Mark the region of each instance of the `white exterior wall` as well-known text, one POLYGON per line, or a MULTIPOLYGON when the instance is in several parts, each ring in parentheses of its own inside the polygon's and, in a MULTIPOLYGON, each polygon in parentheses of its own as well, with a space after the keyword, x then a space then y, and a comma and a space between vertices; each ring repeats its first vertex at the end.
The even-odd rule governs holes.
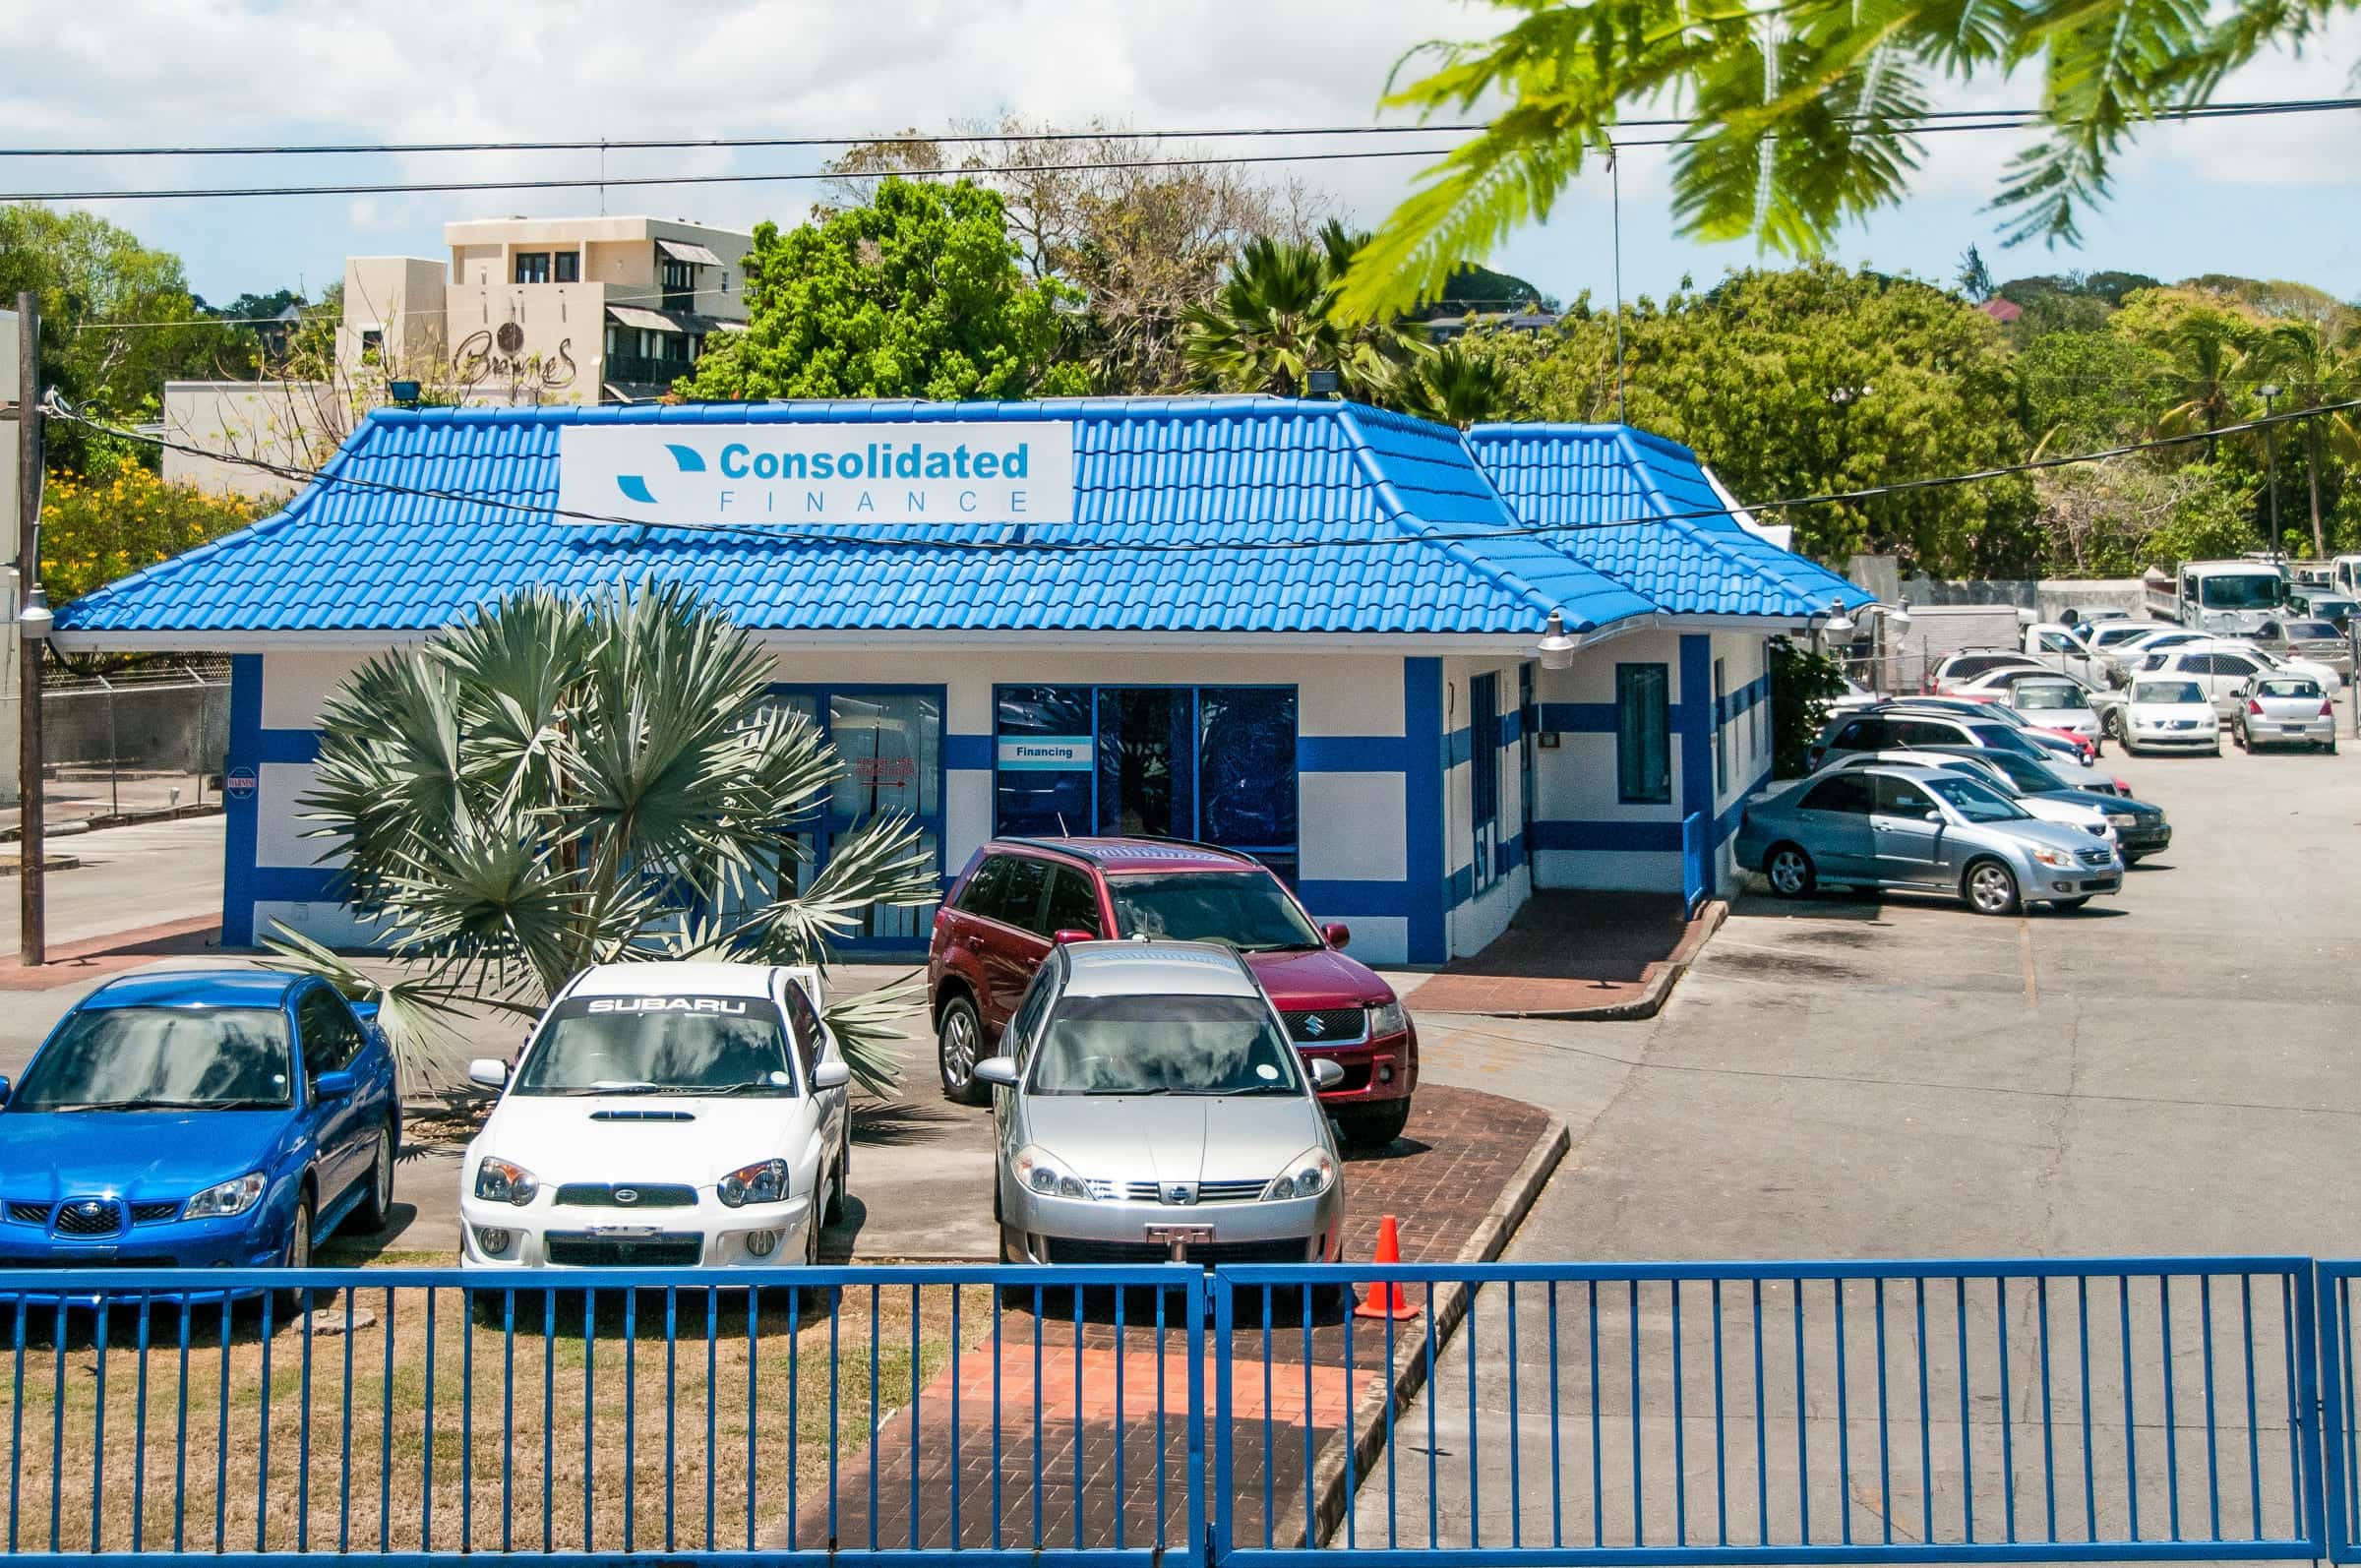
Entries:
POLYGON ((1544 734, 1551 733, 1552 717, 1579 719, 1556 730, 1557 746, 1537 751, 1537 878, 1539 886, 1679 892, 1682 884, 1676 837, 1680 820, 1683 739, 1676 714, 1683 699, 1678 633, 1654 630, 1613 637, 1578 651, 1570 669, 1537 672, 1544 734), (1674 710, 1669 746, 1670 800, 1663 804, 1624 804, 1618 798, 1617 737, 1613 720, 1618 663, 1663 664, 1666 670, 1669 700, 1674 710), (1673 850, 1614 847, 1634 826, 1672 836, 1673 850))

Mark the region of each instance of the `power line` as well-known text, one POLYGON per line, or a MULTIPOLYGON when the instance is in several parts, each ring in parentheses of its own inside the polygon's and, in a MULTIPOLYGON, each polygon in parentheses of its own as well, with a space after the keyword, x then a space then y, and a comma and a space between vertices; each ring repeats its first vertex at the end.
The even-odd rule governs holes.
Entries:
MULTIPOLYGON (((553 190, 817 183, 877 178, 944 179, 1039 174, 1445 157, 1458 149, 1458 145, 1359 151, 1321 151, 930 168, 646 175, 612 175, 290 185, 0 192, 0 203, 73 203, 508 192, 553 190)), ((1863 118, 1873 134, 1907 136, 2022 129, 2080 122, 2048 120, 2035 110, 1935 111, 1907 119, 1863 118)), ((2361 109, 2361 97, 2190 107, 2155 117, 2164 123, 2361 109)), ((1608 132, 1608 150, 1685 146, 1712 139, 1716 131, 1653 138, 1616 139, 1608 132)))
MULTIPOLYGON (((394 143, 248 144, 42 148, 0 148, 0 158, 307 156, 318 155, 393 155, 504 152, 811 149, 844 147, 902 147, 1140 141, 1214 141, 1240 139, 1380 136, 1483 130, 1484 123, 1423 123, 1266 127, 1262 126, 1137 130, 1113 128, 1072 131, 986 131, 793 137, 744 137, 394 143)), ((2361 107, 2361 98, 2254 100, 2190 105, 2157 118, 2193 118, 2216 115, 2361 107)), ((1909 121, 1974 120, 2002 116, 2028 121, 2040 119, 2044 111, 2030 107, 1918 111, 1909 121)), ((1680 117, 1636 117, 1617 120, 1616 125, 1650 128, 1685 127, 1693 122, 1680 117)), ((1876 118, 1857 114, 1844 119, 1876 118)))
POLYGON ((1337 548, 1365 549, 1547 536, 1623 526, 1727 517, 1733 510, 1757 513, 1866 501, 2096 462, 2267 429, 2326 414, 2361 409, 2360 397, 2203 430, 1973 470, 1724 508, 1708 507, 1593 522, 1519 524, 1504 528, 1443 529, 1354 538, 1319 536, 1216 540, 1158 540, 1144 541, 926 538, 906 539, 742 524, 657 521, 518 502, 479 492, 411 486, 215 452, 91 418, 71 406, 51 388, 44 405, 46 416, 164 450, 246 467, 303 485, 456 503, 588 526, 676 533, 721 534, 781 544, 1016 555, 1256 553, 1337 548))

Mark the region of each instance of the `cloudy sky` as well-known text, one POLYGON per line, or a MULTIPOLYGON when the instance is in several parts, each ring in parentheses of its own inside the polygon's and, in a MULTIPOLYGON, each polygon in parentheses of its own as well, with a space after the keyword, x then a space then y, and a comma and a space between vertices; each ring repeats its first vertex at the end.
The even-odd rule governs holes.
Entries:
MULTIPOLYGON (((692 8, 596 0, 526 5, 442 4, 366 8, 230 0, 80 0, 45 9, 37 43, 22 38, 0 58, 0 144, 7 148, 859 135, 1015 111, 1068 125, 1100 115, 1141 128, 1366 124, 1390 68, 1419 40, 1495 31, 1490 6, 1447 0, 715 0, 692 8)), ((2089 222, 2082 252, 1999 251, 1987 203, 2017 140, 2008 134, 1937 137, 1911 202, 1841 239, 1841 258, 1947 279, 1968 243, 1981 243, 1997 276, 2077 267, 2180 276, 2215 271, 2297 278, 2361 297, 2361 113, 2219 122, 2151 132, 2122 167, 2117 199, 2089 222)), ((91 208, 186 259, 193 287, 212 298, 333 280, 347 254, 441 254, 440 224, 453 217, 599 211, 600 191, 589 190, 91 203, 91 208)), ((600 176, 596 152, 287 158, 0 158, 0 190, 11 194, 231 185, 600 176)), ((1750 245, 1694 245, 1672 236, 1660 153, 1631 152, 1622 177, 1625 290, 1662 293, 1686 272, 1704 281, 1755 259, 1750 245)), ((1492 260, 1554 293, 1610 293, 1607 189, 1603 171, 1492 260)), ((739 227, 802 215, 810 188, 781 184, 609 188, 606 211, 655 212, 739 227)), ((2263 61, 2224 87, 2223 100, 2350 93, 2361 17, 2348 13, 2306 57, 2263 61)), ((607 176, 809 172, 820 151, 609 152, 607 176)), ((1304 165, 1304 174, 1367 223, 1383 215, 1421 163, 1392 159, 1304 165)), ((1950 92, 1945 107, 2029 103, 2030 85, 1989 81, 1950 92)))

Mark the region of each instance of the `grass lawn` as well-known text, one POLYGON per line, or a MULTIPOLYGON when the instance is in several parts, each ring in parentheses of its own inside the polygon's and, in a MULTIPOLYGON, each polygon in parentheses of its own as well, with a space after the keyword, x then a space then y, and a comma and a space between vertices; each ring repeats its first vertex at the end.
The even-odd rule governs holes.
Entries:
POLYGON ((72 1312, 61 1346, 53 1308, 0 1309, 0 1347, 14 1374, 0 1384, 0 1418, 11 1436, 7 1550, 167 1549, 282 1550, 624 1549, 743 1547, 763 1542, 797 1503, 828 1485, 833 1461, 866 1448, 874 1424, 905 1407, 962 1345, 989 1336, 995 1305, 989 1288, 904 1285, 807 1293, 600 1292, 586 1325, 579 1294, 559 1300, 518 1293, 512 1338, 503 1297, 481 1294, 473 1322, 458 1291, 363 1289, 328 1299, 311 1321, 289 1324, 277 1307, 266 1339, 259 1302, 222 1309, 117 1308, 101 1336, 90 1310, 72 1312))

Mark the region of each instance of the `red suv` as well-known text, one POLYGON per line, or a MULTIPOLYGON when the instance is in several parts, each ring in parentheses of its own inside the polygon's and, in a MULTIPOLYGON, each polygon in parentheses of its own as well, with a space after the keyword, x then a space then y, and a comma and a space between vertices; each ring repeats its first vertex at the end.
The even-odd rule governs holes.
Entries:
POLYGON ((994 1046, 1040 965, 1056 942, 1106 937, 1217 941, 1237 948, 1253 968, 1300 1052, 1337 1061, 1345 1078, 1320 1096, 1349 1142, 1381 1147, 1401 1134, 1419 1075, 1417 1036, 1405 1009, 1383 979, 1341 951, 1350 935, 1342 924, 1319 928, 1270 869, 1242 854, 1186 841, 1119 838, 1004 839, 988 842, 968 864, 936 917, 930 953, 929 988, 944 1094, 960 1104, 985 1103, 972 1068, 994 1046))

